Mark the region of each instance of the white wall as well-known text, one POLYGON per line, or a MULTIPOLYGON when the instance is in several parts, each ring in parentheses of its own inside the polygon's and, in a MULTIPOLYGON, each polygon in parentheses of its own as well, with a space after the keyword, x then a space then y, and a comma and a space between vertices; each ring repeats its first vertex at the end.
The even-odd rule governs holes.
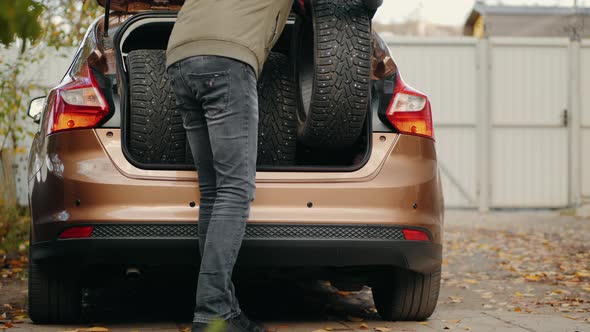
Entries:
POLYGON ((446 205, 450 207, 479 207, 482 211, 491 208, 546 208, 570 206, 578 203, 580 195, 590 197, 590 93, 583 93, 590 90, 590 42, 582 42, 580 66, 572 61, 572 52, 579 52, 567 38, 493 38, 485 41, 468 38, 405 38, 393 37, 388 41, 405 81, 429 95, 432 101, 438 154, 442 174, 446 205), (580 71, 580 86, 571 87, 574 71, 580 71), (582 99, 580 110, 572 110, 573 100, 578 97, 582 99), (577 152, 571 148, 575 139, 581 142, 577 152), (569 122, 565 125, 563 117, 565 109, 568 113, 569 122), (577 130, 580 123, 571 120, 581 116, 581 129, 577 130), (580 165, 572 165, 578 160, 580 165))

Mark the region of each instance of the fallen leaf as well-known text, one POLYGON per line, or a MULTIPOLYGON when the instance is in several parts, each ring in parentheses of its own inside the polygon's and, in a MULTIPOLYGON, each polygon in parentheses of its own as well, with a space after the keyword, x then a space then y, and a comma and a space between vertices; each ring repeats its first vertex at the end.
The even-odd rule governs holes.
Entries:
POLYGON ((522 308, 521 307, 517 307, 513 309, 515 310, 513 311, 518 312, 522 312, 522 308))
POLYGON ((478 284, 479 282, 478 280, 472 279, 463 279, 464 282, 470 284, 478 284))
POLYGON ((431 323, 427 322, 419 322, 419 324, 424 325, 428 325, 431 323))
POLYGON ((109 332, 109 330, 108 328, 100 327, 92 327, 88 328, 82 329, 82 331, 89 332, 109 332))
POLYGON ((455 323, 455 324, 460 322, 462 320, 457 319, 453 319, 451 320, 447 320, 447 322, 451 323, 455 323))
POLYGON ((362 322, 359 326, 360 329, 368 329, 368 325, 367 324, 363 322, 363 324, 362 322))
POLYGON ((328 326, 326 326, 325 328, 324 326, 324 330, 328 331, 332 331, 334 329, 332 327, 328 326))
POLYGON ((386 327, 375 327, 374 330, 381 332, 386 332, 391 331, 391 329, 386 327))
POLYGON ((576 320, 579 318, 575 317, 568 315, 563 314, 561 316, 572 320, 576 320))

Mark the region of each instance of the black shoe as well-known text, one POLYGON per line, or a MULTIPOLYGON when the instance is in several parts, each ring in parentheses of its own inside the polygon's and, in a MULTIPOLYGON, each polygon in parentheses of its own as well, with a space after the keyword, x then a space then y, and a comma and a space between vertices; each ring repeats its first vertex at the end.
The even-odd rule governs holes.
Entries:
POLYGON ((232 318, 227 321, 229 326, 230 326, 229 330, 232 332, 236 331, 243 332, 265 332, 268 330, 264 326, 251 320, 242 312, 239 316, 232 318))

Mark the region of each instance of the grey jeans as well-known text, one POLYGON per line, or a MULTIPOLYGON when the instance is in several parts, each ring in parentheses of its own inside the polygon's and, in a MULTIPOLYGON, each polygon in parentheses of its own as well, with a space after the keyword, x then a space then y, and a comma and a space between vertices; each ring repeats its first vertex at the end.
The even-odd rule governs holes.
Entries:
POLYGON ((251 66, 240 61, 218 56, 196 56, 172 64, 168 69, 178 107, 193 155, 198 174, 200 196, 198 228, 201 263, 198 278, 195 312, 193 322, 207 323, 215 319, 230 319, 240 314, 240 309, 231 278, 233 269, 243 238, 251 204, 255 197, 255 185, 258 125, 258 104, 256 76, 251 66))

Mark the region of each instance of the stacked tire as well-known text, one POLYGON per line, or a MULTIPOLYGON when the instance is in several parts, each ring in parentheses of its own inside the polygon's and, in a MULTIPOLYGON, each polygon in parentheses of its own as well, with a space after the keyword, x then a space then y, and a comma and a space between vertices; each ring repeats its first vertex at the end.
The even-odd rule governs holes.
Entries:
POLYGON ((370 101, 371 33, 371 23, 369 11, 362 0, 316 0, 306 2, 306 10, 304 14, 297 17, 293 34, 293 44, 292 49, 298 94, 298 138, 304 144, 311 147, 339 149, 347 148, 353 145, 362 133, 370 101))
MULTIPOLYGON (((340 150, 352 147, 363 133, 370 101, 371 27, 370 14, 363 0, 308 0, 305 5, 305 10, 299 11, 292 33, 290 56, 274 52, 269 55, 258 81, 259 107, 258 166, 295 166, 297 146, 328 150, 340 150)), ((193 163, 190 150, 166 71, 164 50, 132 50, 128 55, 130 106, 127 129, 127 149, 133 160, 149 168, 176 165, 190 167, 193 163)))

